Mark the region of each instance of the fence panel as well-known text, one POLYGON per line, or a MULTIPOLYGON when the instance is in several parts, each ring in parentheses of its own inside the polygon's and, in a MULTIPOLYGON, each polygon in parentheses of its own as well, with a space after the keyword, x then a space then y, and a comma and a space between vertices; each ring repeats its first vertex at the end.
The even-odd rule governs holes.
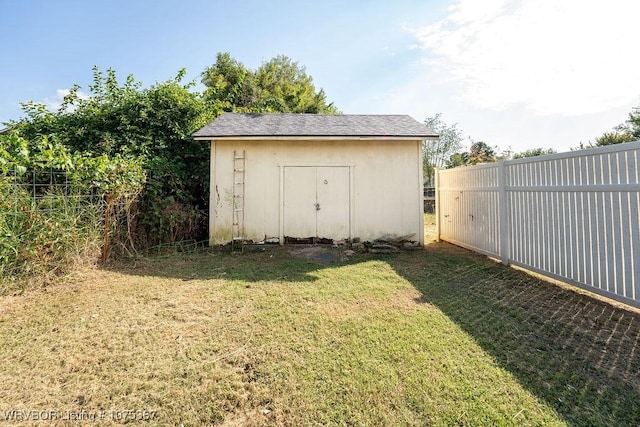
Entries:
POLYGON ((635 142, 566 153, 500 162, 496 164, 472 166, 438 171, 439 223, 439 238, 501 259, 506 263, 518 265, 636 306, 640 305, 640 142, 635 142))
POLYGON ((443 239, 464 247, 492 256, 500 256, 499 190, 498 183, 498 164, 484 164, 478 166, 466 168, 443 170, 438 170, 438 186, 439 232, 443 239))

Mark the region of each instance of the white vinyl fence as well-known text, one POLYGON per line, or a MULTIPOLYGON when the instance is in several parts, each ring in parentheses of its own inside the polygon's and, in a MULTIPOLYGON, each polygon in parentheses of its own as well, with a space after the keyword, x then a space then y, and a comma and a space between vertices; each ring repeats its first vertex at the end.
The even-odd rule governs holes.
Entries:
POLYGON ((436 196, 438 238, 500 259, 503 263, 517 265, 635 306, 640 306, 640 141, 566 153, 492 163, 437 171, 436 196))

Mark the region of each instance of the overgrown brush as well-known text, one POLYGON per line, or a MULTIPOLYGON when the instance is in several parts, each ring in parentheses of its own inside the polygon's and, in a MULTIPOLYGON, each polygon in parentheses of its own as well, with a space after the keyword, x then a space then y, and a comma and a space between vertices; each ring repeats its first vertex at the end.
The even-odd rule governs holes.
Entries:
POLYGON ((44 137, 29 142, 13 134, 0 136, 0 294, 20 292, 27 288, 44 285, 78 267, 97 263, 102 249, 107 256, 110 239, 116 249, 110 253, 136 252, 130 235, 131 208, 138 196, 145 181, 145 174, 138 159, 116 156, 111 158, 105 155, 94 157, 76 153, 72 154, 53 139, 44 137), (62 184, 55 181, 58 176, 64 176, 62 184), (111 220, 105 232, 107 215, 111 220), (104 211, 108 205, 108 216, 104 211))
POLYGON ((5 177, 0 180, 0 244, 0 294, 18 292, 30 286, 43 285, 77 267, 97 260, 100 252, 102 229, 102 207, 98 198, 88 198, 78 194, 64 195, 60 191, 52 190, 36 200, 28 192, 5 177))

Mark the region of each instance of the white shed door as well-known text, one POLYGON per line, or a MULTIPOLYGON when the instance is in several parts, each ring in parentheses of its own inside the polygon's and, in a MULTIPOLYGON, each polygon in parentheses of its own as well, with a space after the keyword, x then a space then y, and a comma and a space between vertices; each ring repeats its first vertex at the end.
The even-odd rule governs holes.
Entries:
POLYGON ((350 176, 348 167, 285 167, 284 174, 284 236, 303 238, 312 237, 338 239, 348 238, 350 234, 350 176))
POLYGON ((350 200, 349 167, 318 167, 316 170, 316 187, 317 201, 316 222, 317 226, 316 231, 316 236, 321 238, 344 239, 350 236, 349 230, 350 218, 350 200))
POLYGON ((284 172, 284 235, 290 237, 303 238, 316 236, 316 168, 310 167, 285 167, 284 172))

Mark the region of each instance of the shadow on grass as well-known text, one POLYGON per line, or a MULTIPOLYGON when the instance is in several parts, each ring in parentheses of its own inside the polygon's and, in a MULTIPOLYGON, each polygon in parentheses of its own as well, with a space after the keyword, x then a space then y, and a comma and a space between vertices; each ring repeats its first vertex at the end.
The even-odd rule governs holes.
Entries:
POLYGON ((525 273, 493 262, 484 257, 445 243, 428 245, 426 252, 389 259, 396 272, 411 282, 422 294, 421 300, 435 305, 472 337, 505 369, 513 374, 523 386, 554 408, 563 419, 571 425, 640 426, 640 314, 540 280, 525 273))
POLYGON ((193 255, 180 256, 175 254, 165 257, 157 257, 131 262, 117 263, 104 267, 108 270, 140 276, 150 276, 188 280, 198 279, 203 280, 214 279, 237 280, 252 282, 269 281, 292 282, 313 282, 318 279, 313 273, 324 268, 358 263, 364 260, 362 256, 346 257, 343 249, 333 248, 329 246, 317 246, 303 245, 281 246, 275 245, 249 249, 244 253, 231 254, 228 248, 212 249, 193 255))
POLYGON ((292 255, 292 247, 277 247, 263 252, 235 255, 220 251, 207 252, 188 257, 155 258, 136 264, 125 264, 109 267, 127 274, 183 279, 221 279, 253 282, 266 281, 309 283, 316 281, 314 273, 321 269, 379 259, 388 262, 398 274, 409 281, 422 295, 416 303, 430 303, 437 307, 476 341, 503 368, 512 374, 521 385, 552 407, 569 424, 578 426, 640 426, 640 314, 579 293, 559 287, 514 269, 492 262, 485 257, 445 243, 428 245, 425 251, 407 252, 396 255, 357 255, 347 259, 338 257, 333 262, 323 262, 310 258, 292 255))

